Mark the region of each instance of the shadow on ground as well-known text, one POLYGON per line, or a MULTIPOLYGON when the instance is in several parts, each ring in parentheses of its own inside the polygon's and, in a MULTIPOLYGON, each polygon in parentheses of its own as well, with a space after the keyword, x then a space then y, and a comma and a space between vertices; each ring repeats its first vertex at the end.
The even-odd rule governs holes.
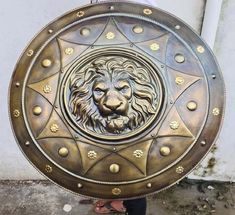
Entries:
MULTIPOLYGON (((54 185, 48 181, 0 181, 0 214, 3 215, 66 215, 94 215, 92 209, 93 200, 86 199, 68 192, 54 185)), ((235 215, 235 184, 227 183, 203 182, 191 180, 183 180, 181 183, 163 192, 148 197, 148 210, 147 215, 217 215, 235 215)))

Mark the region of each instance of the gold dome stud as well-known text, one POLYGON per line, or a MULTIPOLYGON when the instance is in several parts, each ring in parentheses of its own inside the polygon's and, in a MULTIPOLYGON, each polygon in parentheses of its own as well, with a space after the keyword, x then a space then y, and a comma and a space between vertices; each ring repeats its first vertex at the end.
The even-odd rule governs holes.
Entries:
POLYGON ((58 152, 58 154, 62 157, 67 157, 69 153, 69 150, 65 147, 61 147, 58 152))
POLYGON ((149 182, 146 186, 147 188, 151 188, 152 186, 151 182, 150 184, 149 182))
POLYGON ((163 156, 168 156, 169 155, 171 151, 169 147, 165 146, 164 146, 160 148, 160 154, 163 156))
POLYGON ((133 32, 137 34, 141 34, 144 30, 143 27, 142 27, 138 25, 137 25, 135 26, 134 26, 132 30, 133 30, 133 32))
POLYGON ((44 59, 41 64, 42 64, 43 67, 46 68, 50 67, 52 65, 52 61, 48 59, 44 59))
POLYGON ((197 103, 193 101, 191 101, 187 103, 187 106, 188 110, 193 111, 195 111, 197 108, 197 103))
POLYGON ((118 173, 120 170, 120 166, 117 164, 111 164, 109 169, 111 173, 118 173))
POLYGON ((83 27, 80 31, 80 34, 85 37, 89 36, 91 31, 89 28, 84 27, 84 29, 83 27))
POLYGON ((39 116, 42 112, 42 108, 39 106, 35 106, 33 109, 33 111, 34 115, 39 116))
POLYGON ((203 46, 202 47, 201 45, 197 47, 197 51, 200 53, 204 53, 205 50, 203 46))
POLYGON ((176 54, 175 57, 175 61, 178 63, 184 63, 185 61, 185 57, 181 54, 176 54))

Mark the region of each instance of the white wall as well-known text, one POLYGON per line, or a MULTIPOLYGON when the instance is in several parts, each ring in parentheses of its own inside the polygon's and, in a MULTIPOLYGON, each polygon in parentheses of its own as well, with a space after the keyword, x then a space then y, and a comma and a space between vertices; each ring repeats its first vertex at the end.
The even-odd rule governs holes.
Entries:
MULTIPOLYGON (((70 9, 89 3, 91 1, 85 0, 27 0, 10 0, 1 2, 0 9, 0 91, 0 179, 41 179, 43 178, 28 162, 24 157, 16 144, 9 125, 7 109, 7 92, 10 78, 15 64, 23 49, 35 34, 46 24, 70 9)), ((235 12, 235 0, 224 0, 216 42, 215 51, 223 71, 227 88, 227 105, 226 116, 224 126, 218 142, 218 148, 214 153, 210 153, 202 165, 203 167, 194 172, 190 177, 206 176, 205 179, 228 180, 235 180, 235 174, 234 156, 235 152, 235 141, 233 137, 235 113, 233 110, 235 106, 235 84, 235 74, 232 69, 235 56, 235 30, 235 12), (216 163, 213 168, 208 168, 208 162, 211 158, 215 158, 216 163)), ((144 3, 150 3, 174 14, 182 19, 189 24, 200 33, 202 17, 204 10, 204 0, 143 0, 144 3)))
POLYGON ((190 176, 192 177, 204 175, 203 171, 207 170, 206 179, 233 181, 235 181, 235 12, 235 0, 223 0, 217 32, 214 49, 215 54, 219 62, 224 78, 226 86, 226 110, 223 128, 218 140, 216 144, 218 148, 212 153, 210 153, 201 165, 204 168, 200 168, 196 171, 190 176), (212 158, 214 158, 216 163, 213 168, 208 168, 208 161, 212 158))

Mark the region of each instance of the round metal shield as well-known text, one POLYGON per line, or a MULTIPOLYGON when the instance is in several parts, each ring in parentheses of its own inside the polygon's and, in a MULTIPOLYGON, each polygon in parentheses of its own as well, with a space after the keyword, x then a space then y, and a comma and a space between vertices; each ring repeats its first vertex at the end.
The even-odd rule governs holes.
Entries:
POLYGON ((48 25, 34 38, 21 57, 14 71, 10 89, 10 115, 15 135, 23 152, 35 167, 47 177, 59 185, 82 195, 106 199, 122 199, 140 197, 167 188, 187 175, 209 151, 219 131, 224 109, 224 84, 215 58, 204 42, 185 23, 161 10, 149 6, 123 2, 107 2, 83 7, 66 14, 48 25))

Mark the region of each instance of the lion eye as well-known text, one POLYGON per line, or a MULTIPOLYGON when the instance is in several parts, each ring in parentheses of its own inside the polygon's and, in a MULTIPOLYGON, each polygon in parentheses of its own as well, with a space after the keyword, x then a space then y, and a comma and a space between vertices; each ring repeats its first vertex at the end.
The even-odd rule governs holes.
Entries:
POLYGON ((98 88, 94 89, 95 92, 99 94, 101 94, 105 91, 101 90, 103 89, 98 88))
POLYGON ((129 88, 128 86, 125 86, 120 89, 119 90, 120 92, 125 93, 126 93, 129 88))

